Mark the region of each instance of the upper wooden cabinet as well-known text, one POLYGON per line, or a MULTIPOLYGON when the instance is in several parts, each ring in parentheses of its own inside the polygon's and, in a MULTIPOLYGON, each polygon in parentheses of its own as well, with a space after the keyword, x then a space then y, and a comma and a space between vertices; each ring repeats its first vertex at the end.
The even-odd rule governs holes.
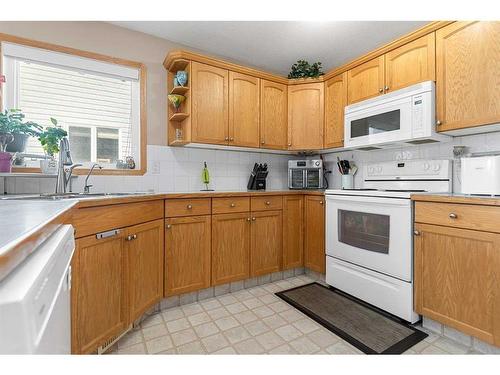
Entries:
POLYGON ((190 217, 168 218, 165 220, 166 224, 165 237, 165 295, 170 296, 189 292, 210 287, 211 239, 211 216, 192 216, 190 217))
POLYGON ((305 226, 304 265, 308 268, 320 273, 325 273, 326 254, 325 249, 325 196, 305 196, 304 200, 305 204, 305 216, 304 214, 305 226))
POLYGON ((391 51, 385 55, 385 81, 384 92, 388 92, 396 90, 424 81, 435 80, 435 34, 431 33, 391 51))
POLYGON ((313 83, 293 85, 288 87, 288 149, 293 150, 314 150, 323 148, 324 108, 324 82, 313 83))
POLYGON ((437 110, 438 130, 442 131, 455 130, 500 122, 500 22, 456 22, 436 31, 436 64, 437 110))
POLYGON ((192 62, 191 69, 191 127, 191 141, 197 143, 222 144, 227 144, 229 139, 228 116, 228 81, 229 72, 227 70, 196 62, 192 62))
POLYGON ((414 239, 415 305, 416 312, 492 344, 500 346, 500 264, 500 234, 423 224, 417 224, 415 228, 417 234, 414 239))
POLYGON ((275 149, 287 149, 287 136, 288 132, 287 125, 287 86, 285 85, 265 80, 261 80, 260 109, 260 140, 262 148, 275 149))
POLYGON ((125 238, 125 248, 126 260, 125 273, 127 278, 128 302, 128 320, 130 323, 137 319, 149 308, 160 300, 163 295, 163 274, 164 246, 164 221, 162 219, 150 222, 133 226, 126 229, 125 238))
POLYGON ((259 147, 259 119, 260 115, 259 111, 260 99, 260 79, 247 75, 230 71, 229 74, 229 145, 249 147, 259 147))
POLYGON ((344 143, 344 109, 347 103, 347 74, 345 71, 344 73, 334 77, 325 82, 325 120, 324 143, 324 148, 332 148, 343 147, 344 143))
POLYGON ((383 94, 384 82, 384 56, 379 57, 374 59, 360 65, 348 71, 347 72, 348 94, 348 104, 350 104, 377 96, 383 94))

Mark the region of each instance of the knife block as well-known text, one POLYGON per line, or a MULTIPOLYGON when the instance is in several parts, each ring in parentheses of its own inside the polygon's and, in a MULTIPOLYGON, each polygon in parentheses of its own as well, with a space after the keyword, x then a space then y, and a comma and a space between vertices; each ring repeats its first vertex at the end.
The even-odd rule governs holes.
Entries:
POLYGON ((247 186, 248 191, 249 190, 265 190, 266 188, 266 179, 268 174, 268 171, 263 172, 259 172, 256 174, 252 172, 249 179, 247 186))

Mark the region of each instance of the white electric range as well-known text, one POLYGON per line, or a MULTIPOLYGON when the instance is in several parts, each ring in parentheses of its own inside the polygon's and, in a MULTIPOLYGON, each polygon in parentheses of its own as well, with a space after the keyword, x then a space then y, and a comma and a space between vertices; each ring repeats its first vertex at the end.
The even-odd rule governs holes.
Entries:
POLYGON ((452 169, 450 160, 411 160, 379 163, 365 165, 363 169, 363 188, 348 190, 326 190, 326 280, 328 284, 412 323, 418 321, 418 316, 413 309, 413 211, 410 197, 412 193, 425 192, 452 192, 452 169))

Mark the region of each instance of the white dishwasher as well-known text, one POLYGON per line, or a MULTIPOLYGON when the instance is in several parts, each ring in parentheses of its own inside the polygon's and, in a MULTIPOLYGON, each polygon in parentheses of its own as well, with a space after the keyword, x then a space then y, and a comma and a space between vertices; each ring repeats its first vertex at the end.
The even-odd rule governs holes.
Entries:
POLYGON ((71 354, 71 324, 70 305, 71 271, 70 263, 75 247, 72 225, 62 225, 10 274, 0 282, 0 354, 71 354))

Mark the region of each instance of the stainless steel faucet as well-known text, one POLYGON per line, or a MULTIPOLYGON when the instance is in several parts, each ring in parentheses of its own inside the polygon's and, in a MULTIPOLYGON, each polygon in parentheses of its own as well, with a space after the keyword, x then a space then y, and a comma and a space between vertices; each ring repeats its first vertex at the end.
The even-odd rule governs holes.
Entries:
POLYGON ((67 188, 74 168, 82 164, 73 164, 70 152, 70 147, 68 139, 65 137, 61 139, 59 146, 59 158, 58 171, 55 192, 57 194, 61 194, 66 193, 67 188), (69 168, 65 168, 65 166, 70 166, 69 168))
POLYGON ((86 194, 90 193, 90 187, 94 186, 93 185, 89 185, 88 182, 88 180, 92 173, 95 167, 98 167, 99 169, 103 169, 102 168, 99 164, 95 163, 94 163, 90 169, 87 175, 85 180, 84 193, 86 194))

